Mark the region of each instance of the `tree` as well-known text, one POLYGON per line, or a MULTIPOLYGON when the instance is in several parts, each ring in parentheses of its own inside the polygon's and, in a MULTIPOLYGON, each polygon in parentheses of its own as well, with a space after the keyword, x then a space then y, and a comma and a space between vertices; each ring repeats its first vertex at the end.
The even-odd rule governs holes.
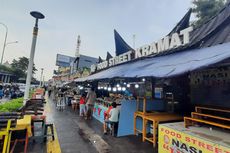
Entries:
MULTIPOLYGON (((26 78, 27 71, 29 62, 29 59, 26 57, 20 57, 19 60, 16 60, 14 59, 11 64, 11 67, 16 80, 17 82, 19 79, 20 78, 26 78)), ((38 70, 35 68, 35 65, 33 65, 33 75, 35 72, 36 71, 38 70)))
POLYGON ((11 68, 4 65, 1 65, 0 63, 0 73, 1 71, 4 72, 12 73, 12 69, 11 68))
MULTIPOLYGON (((19 60, 14 60, 16 59, 13 60, 11 65, 13 69, 18 69, 22 71, 26 74, 27 72, 29 61, 30 60, 26 57, 20 57, 19 60)), ((36 71, 38 70, 35 68, 35 65, 33 65, 33 75, 35 72, 36 71)))
POLYGON ((208 21, 208 20, 214 16, 222 9, 226 2, 226 0, 193 0, 193 2, 192 2, 195 6, 192 10, 195 15, 198 19, 195 23, 195 26, 199 26, 203 24, 208 21))

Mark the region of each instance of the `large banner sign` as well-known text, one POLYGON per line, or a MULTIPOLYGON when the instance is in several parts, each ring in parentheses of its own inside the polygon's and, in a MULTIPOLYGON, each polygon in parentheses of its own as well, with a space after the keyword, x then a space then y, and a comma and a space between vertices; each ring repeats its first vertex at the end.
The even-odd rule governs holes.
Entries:
POLYGON ((70 67, 70 63, 75 59, 72 57, 60 54, 57 54, 56 61, 56 66, 66 67, 70 67))
POLYGON ((156 54, 175 48, 188 44, 190 40, 189 41, 190 35, 189 37, 190 32, 194 29, 191 27, 189 27, 183 30, 178 33, 174 33, 170 36, 167 36, 162 39, 159 40, 150 44, 142 46, 141 47, 136 49, 136 51, 129 51, 118 56, 111 58, 107 61, 105 61, 101 63, 95 64, 91 66, 91 73, 95 72, 96 70, 100 70, 119 64, 138 58, 151 55, 156 54))
POLYGON ((207 140, 208 139, 202 139, 186 133, 169 128, 163 125, 159 125, 159 132, 158 152, 161 153, 230 153, 230 148, 228 148, 219 144, 217 144, 207 140))

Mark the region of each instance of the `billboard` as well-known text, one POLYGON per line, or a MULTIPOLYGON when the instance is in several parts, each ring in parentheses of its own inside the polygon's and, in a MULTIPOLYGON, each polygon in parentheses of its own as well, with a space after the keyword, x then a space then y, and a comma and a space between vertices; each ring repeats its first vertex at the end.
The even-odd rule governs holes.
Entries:
POLYGON ((56 59, 56 66, 66 67, 70 67, 70 63, 75 59, 72 57, 60 54, 57 54, 56 59))

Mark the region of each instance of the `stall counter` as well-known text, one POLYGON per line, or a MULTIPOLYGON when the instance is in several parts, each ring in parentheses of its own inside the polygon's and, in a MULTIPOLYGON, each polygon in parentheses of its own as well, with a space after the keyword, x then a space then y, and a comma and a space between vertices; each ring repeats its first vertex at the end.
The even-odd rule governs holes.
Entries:
POLYGON ((104 114, 108 109, 108 107, 106 107, 97 103, 95 103, 93 111, 93 117, 98 120, 102 123, 104 123, 104 114))

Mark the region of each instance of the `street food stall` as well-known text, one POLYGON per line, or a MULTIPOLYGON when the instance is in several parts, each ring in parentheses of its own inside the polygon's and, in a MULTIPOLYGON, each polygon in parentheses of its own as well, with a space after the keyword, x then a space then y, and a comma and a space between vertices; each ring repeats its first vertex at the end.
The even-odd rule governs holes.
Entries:
MULTIPOLYGON (((130 49, 95 65, 91 66, 91 75, 87 77, 77 79, 76 82, 95 82, 96 86, 100 90, 104 90, 110 93, 117 93, 123 95, 120 108, 120 115, 118 129, 118 136, 123 136, 133 134, 142 134, 142 141, 146 140, 152 142, 154 147, 159 146, 159 152, 200 152, 214 152, 218 153, 223 152, 228 153, 230 148, 229 144, 229 113, 230 106, 229 99, 230 95, 229 91, 230 77, 230 51, 229 32, 230 2, 218 14, 202 26, 195 28, 187 26, 182 28, 181 25, 184 20, 180 21, 175 28, 165 37, 156 42, 146 45, 140 47, 135 50, 129 48, 122 38, 115 39, 122 41, 124 46, 130 49), (132 99, 127 98, 128 94, 132 99), (225 108, 225 112, 221 111, 225 108)), ((103 114, 108 108, 111 101, 103 98, 97 100, 95 106, 94 117, 103 122, 103 114)))

